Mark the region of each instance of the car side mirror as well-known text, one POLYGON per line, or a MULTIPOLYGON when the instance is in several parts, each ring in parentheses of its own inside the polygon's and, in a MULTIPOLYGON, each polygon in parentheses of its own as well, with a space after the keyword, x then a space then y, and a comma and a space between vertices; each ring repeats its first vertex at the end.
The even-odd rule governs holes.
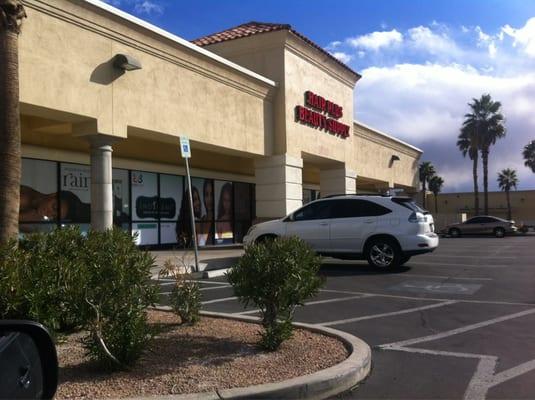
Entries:
POLYGON ((52 399, 55 395, 58 383, 58 360, 55 346, 49 333, 43 325, 32 321, 10 320, 0 320, 0 399, 52 399))

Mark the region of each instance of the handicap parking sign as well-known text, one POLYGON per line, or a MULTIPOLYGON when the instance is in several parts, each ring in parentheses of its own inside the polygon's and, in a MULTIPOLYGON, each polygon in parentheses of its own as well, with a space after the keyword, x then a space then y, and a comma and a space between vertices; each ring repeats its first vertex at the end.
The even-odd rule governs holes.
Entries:
POLYGON ((190 147, 189 138, 187 137, 180 137, 180 146, 182 158, 191 158, 191 151, 190 147))

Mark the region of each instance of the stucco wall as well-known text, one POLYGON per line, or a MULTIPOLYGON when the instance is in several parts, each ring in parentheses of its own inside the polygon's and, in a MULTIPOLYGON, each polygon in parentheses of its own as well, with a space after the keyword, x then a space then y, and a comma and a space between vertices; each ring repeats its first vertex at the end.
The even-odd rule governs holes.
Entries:
POLYGON ((26 0, 28 14, 20 40, 21 107, 22 113, 77 122, 96 121, 98 133, 125 137, 132 128, 173 136, 188 135, 192 140, 220 147, 261 155, 272 150, 272 85, 248 75, 134 24, 81 1, 50 0, 46 3, 33 0, 26 0), (139 59, 143 69, 119 75, 109 62, 116 53, 125 53, 139 59))
POLYGON ((353 124, 353 133, 356 157, 358 175, 366 178, 388 182, 390 187, 399 186, 418 188, 418 165, 421 154, 421 152, 388 137, 359 123, 353 124), (391 162, 393 154, 397 156, 399 160, 391 162))
MULTIPOLYGON (((533 206, 535 203, 535 190, 527 190, 525 191, 511 191, 510 193, 512 212, 512 218, 518 223, 523 223, 531 225, 535 225, 535 209, 533 206)), ((468 193, 443 193, 439 194, 437 200, 438 212, 442 214, 448 214, 467 213, 469 217, 473 216, 474 210, 474 197, 473 193, 468 193)), ((506 219, 507 213, 507 207, 506 194, 503 192, 489 192, 489 214, 506 219)), ((435 200, 433 194, 427 194, 427 208, 435 212, 435 200)), ((483 193, 479 193, 480 209, 480 213, 483 214, 483 193)))

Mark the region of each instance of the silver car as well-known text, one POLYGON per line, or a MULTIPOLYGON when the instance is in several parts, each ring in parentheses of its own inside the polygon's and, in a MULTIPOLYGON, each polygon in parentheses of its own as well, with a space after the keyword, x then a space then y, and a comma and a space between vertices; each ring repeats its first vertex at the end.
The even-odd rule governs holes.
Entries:
POLYGON ((440 233, 447 234, 452 237, 459 237, 462 235, 478 234, 479 235, 491 234, 499 238, 503 237, 507 234, 511 234, 516 232, 517 228, 514 221, 507 220, 492 216, 475 216, 461 223, 450 224, 440 231, 442 232, 440 233))

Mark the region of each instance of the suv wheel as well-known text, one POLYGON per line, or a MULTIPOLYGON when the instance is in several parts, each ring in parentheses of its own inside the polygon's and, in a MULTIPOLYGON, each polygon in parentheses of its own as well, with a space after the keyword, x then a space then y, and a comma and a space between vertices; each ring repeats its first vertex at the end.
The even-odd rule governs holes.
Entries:
POLYGON ((387 239, 376 239, 367 246, 366 257, 369 264, 374 267, 382 269, 389 269, 394 268, 400 265, 402 254, 397 244, 393 240, 387 239))
POLYGON ((453 229, 450 229, 448 233, 449 233, 450 237, 455 238, 457 238, 461 236, 461 234, 460 230, 456 228, 451 228, 453 229))
POLYGON ((496 228, 495 227, 494 232, 495 237, 499 238, 503 238, 505 235, 505 230, 502 228, 496 228))

